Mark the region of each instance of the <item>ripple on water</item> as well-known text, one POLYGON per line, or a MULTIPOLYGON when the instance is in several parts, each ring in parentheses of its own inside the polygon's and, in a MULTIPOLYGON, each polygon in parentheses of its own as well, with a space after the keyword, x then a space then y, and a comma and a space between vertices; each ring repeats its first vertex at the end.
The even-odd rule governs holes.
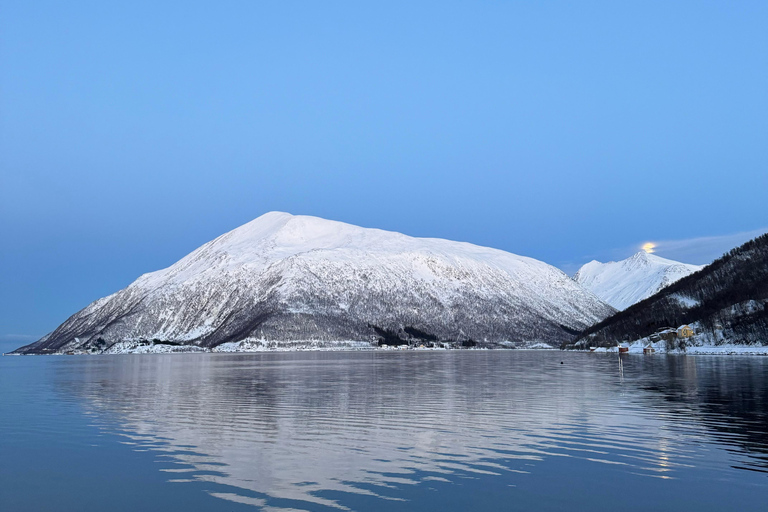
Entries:
POLYGON ((174 486, 196 481, 215 484, 210 496, 258 508, 345 509, 362 499, 375 499, 383 507, 392 502, 416 504, 427 488, 438 496, 452 496, 448 489, 498 485, 507 489, 537 489, 541 481, 623 482, 640 486, 655 479, 689 481, 718 477, 737 481, 742 474, 765 472, 768 467, 767 366, 753 359, 675 358, 624 358, 620 369, 615 355, 472 351, 429 353, 318 353, 235 355, 192 355, 70 358, 49 364, 53 376, 47 394, 33 387, 21 396, 45 396, 52 408, 21 434, 16 421, 0 416, 0 435, 61 436, 62 430, 55 420, 65 408, 76 408, 101 430, 119 434, 134 450, 155 452, 174 486))

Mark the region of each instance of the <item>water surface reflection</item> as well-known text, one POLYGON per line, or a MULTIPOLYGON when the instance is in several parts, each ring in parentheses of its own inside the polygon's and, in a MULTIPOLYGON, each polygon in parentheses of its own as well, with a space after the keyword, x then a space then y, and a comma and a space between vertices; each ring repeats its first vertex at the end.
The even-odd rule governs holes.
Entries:
POLYGON ((202 481, 216 484, 209 492, 214 496, 267 509, 327 510, 332 509, 441 509, 484 508, 480 493, 488 492, 487 510, 512 496, 519 507, 536 503, 539 510, 576 503, 571 509, 599 509, 617 486, 640 500, 624 503, 623 509, 673 502, 663 494, 697 486, 702 508, 737 494, 748 510, 768 490, 767 361, 763 358, 683 357, 628 357, 620 368, 617 356, 552 352, 468 351, 423 353, 294 353, 243 355, 211 354, 131 356, 77 358, 78 376, 62 365, 55 381, 60 393, 77 396, 93 415, 110 420, 138 450, 152 450, 173 461, 176 468, 165 468, 173 482, 202 481), (591 489, 604 495, 580 496, 576 489, 591 489), (469 493, 478 496, 473 503, 459 501, 469 493))

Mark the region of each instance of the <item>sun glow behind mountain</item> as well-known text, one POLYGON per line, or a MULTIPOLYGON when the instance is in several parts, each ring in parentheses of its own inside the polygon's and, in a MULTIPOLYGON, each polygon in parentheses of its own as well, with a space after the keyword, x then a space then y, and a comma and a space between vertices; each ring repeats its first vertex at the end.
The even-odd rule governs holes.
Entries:
POLYGON ((646 242, 642 247, 643 250, 647 253, 651 254, 655 252, 654 250, 656 246, 657 245, 651 242, 646 242))

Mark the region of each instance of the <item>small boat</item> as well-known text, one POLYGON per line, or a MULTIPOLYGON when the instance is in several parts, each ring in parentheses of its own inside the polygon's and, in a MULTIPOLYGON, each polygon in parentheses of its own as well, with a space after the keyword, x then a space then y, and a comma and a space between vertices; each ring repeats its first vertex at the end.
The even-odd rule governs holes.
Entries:
POLYGON ((590 352, 595 352, 597 347, 590 346, 589 349, 590 352))

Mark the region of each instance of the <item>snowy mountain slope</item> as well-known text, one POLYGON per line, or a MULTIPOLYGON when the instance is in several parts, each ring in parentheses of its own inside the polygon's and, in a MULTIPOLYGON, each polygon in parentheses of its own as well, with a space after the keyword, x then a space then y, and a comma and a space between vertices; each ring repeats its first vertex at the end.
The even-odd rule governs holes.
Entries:
POLYGON ((640 301, 653 295, 663 288, 694 272, 700 270, 703 266, 684 264, 641 251, 626 259, 618 262, 601 263, 594 260, 582 266, 574 276, 574 280, 603 300, 618 310, 622 310, 640 301))
POLYGON ((353 340, 375 342, 383 338, 396 340, 411 337, 442 340, 488 342, 542 340, 557 341, 573 331, 584 329, 615 311, 555 268, 537 260, 470 244, 437 239, 423 239, 311 217, 274 212, 264 215, 200 247, 170 267, 140 277, 128 287, 81 310, 41 340, 18 351, 22 353, 48 353, 75 350, 105 350, 118 342, 150 340, 211 348, 226 343, 257 339, 288 342, 298 340, 353 340))

